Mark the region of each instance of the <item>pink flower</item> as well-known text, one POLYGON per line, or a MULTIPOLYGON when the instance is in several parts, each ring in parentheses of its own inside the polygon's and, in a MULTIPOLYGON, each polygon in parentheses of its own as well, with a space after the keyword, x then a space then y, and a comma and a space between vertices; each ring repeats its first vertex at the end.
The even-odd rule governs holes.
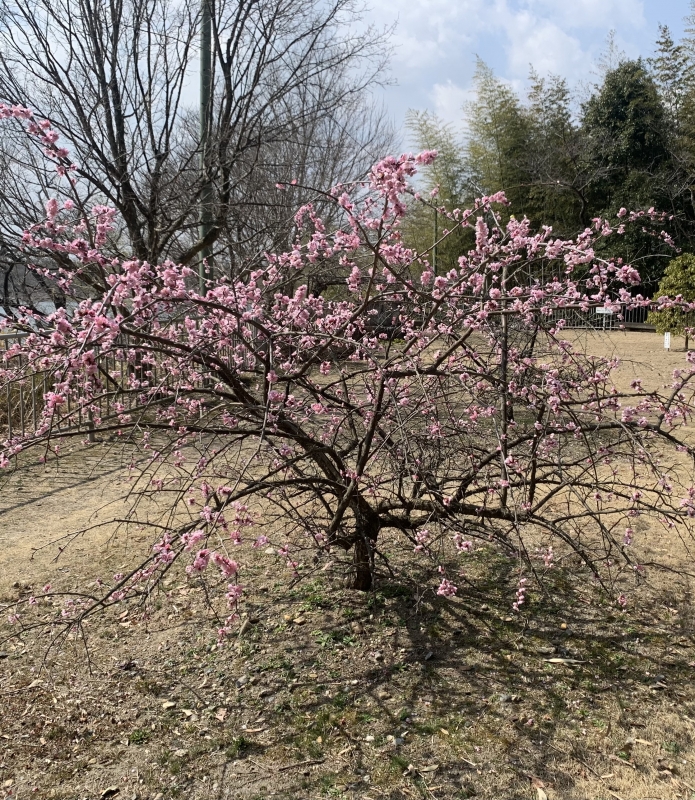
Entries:
POLYGON ((238 572, 238 564, 222 554, 216 552, 212 554, 212 560, 220 569, 223 577, 228 578, 232 577, 238 572))
POLYGON ((454 596, 458 591, 457 587, 445 578, 443 578, 437 590, 437 594, 441 596, 450 597, 454 596))
POLYGON ((58 213, 59 208, 57 200, 54 198, 52 198, 46 202, 46 213, 49 220, 54 220, 58 213))

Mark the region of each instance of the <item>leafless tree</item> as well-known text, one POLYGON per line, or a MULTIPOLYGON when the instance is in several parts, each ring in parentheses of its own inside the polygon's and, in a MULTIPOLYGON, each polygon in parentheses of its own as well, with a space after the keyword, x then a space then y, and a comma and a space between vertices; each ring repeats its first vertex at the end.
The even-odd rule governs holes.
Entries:
MULTIPOLYGON (((30 106, 59 132, 76 165, 77 187, 50 178, 38 165, 44 156, 21 130, 2 133, 0 186, 0 260, 3 264, 5 307, 28 294, 21 253, 14 248, 18 232, 40 219, 48 196, 104 202, 116 208, 123 227, 111 239, 112 254, 157 262, 170 258, 186 265, 198 262, 202 250, 211 247, 224 272, 288 235, 299 196, 286 197, 274 186, 281 178, 326 189, 341 176, 361 174, 391 138, 386 118, 371 101, 370 89, 384 77, 387 58, 385 34, 364 26, 354 0, 237 0, 210 0, 213 20, 212 91, 204 172, 201 168, 201 137, 196 105, 200 55, 198 41, 200 3, 194 0, 0 0, 0 101, 30 106), (205 180, 213 183, 212 223, 203 240, 199 237, 199 201, 205 180)), ((96 289, 101 276, 90 276, 96 289)))

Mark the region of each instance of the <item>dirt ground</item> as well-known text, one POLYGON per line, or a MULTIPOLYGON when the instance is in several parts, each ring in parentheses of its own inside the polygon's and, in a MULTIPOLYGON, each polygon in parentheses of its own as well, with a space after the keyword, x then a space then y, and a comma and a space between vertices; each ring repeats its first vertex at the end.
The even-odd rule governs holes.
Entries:
MULTIPOLYGON (((695 610, 690 581, 677 574, 635 587, 625 612, 610 604, 581 574, 560 567, 548 577, 545 596, 532 596, 520 615, 510 612, 511 565, 480 549, 471 564, 471 586, 446 600, 405 581, 381 583, 372 594, 351 594, 317 578, 291 588, 276 557, 262 552, 242 556, 249 595, 243 632, 223 649, 216 646, 217 621, 205 603, 205 588, 179 574, 169 576, 154 616, 145 622, 128 603, 87 629, 88 642, 69 641, 51 650, 48 634, 32 634, 0 644, 0 798, 164 800, 188 798, 313 800, 317 798, 485 798, 491 800, 695 800, 695 610)), ((0 494, 0 606, 36 593, 48 582, 70 590, 119 570, 144 548, 144 542, 116 535, 108 525, 69 542, 59 538, 119 515, 126 507, 129 455, 98 444, 65 457, 60 472, 29 466, 12 475, 0 494)), ((665 352, 657 334, 617 332, 585 339, 592 352, 622 356, 619 383, 642 377, 646 386, 668 381, 671 371, 686 364, 683 351, 665 352)), ((648 546, 689 558, 681 546, 661 537, 648 546)), ((2 616, 0 639, 13 631, 2 616)))

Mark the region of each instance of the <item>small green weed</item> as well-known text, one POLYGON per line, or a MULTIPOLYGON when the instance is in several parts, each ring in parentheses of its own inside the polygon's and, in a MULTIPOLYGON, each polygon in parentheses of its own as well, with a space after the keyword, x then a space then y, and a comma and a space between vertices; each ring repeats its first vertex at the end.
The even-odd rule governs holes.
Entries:
POLYGON ((146 743, 150 737, 150 732, 146 730, 136 729, 129 734, 128 740, 130 744, 135 744, 137 745, 146 743))
POLYGON ((252 742, 242 735, 241 736, 235 737, 225 751, 227 758, 231 760, 240 758, 252 748, 252 742))

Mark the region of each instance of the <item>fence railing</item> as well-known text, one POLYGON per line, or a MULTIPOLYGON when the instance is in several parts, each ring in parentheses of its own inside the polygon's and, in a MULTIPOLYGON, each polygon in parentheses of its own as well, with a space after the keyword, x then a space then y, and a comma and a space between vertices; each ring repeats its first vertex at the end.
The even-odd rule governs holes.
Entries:
POLYGON ((654 326, 647 322, 649 308, 637 308, 629 309, 623 307, 620 313, 613 313, 601 308, 593 308, 587 311, 575 308, 561 309, 554 309, 550 315, 544 318, 552 323, 565 319, 565 328, 576 329, 615 330, 623 328, 641 330, 655 330, 654 326))
MULTIPOLYGON (((143 393, 132 386, 131 381, 133 377, 146 382, 148 388, 160 388, 164 392, 171 388, 171 374, 161 363, 147 363, 127 357, 133 350, 127 336, 116 348, 116 352, 98 353, 96 358, 99 375, 105 385, 105 390, 93 403, 101 420, 114 419, 119 413, 127 413, 142 406, 138 403, 138 395, 143 393), (116 353, 122 347, 122 355, 116 353)), ((44 396, 53 389, 54 379, 50 372, 38 370, 6 384, 0 393, 0 440, 38 431, 44 409, 44 396)), ((84 413, 80 407, 76 409, 73 399, 68 395, 65 406, 60 416, 54 417, 51 424, 57 432, 74 431, 84 431, 92 441, 94 437, 93 412, 84 413)), ((0 334, 0 356, 26 337, 25 333, 0 334)), ((234 336, 231 342, 221 348, 217 353, 231 360, 236 346, 242 342, 234 336)), ((207 372, 201 367, 199 377, 194 386, 204 387, 207 372)), ((18 354, 16 364, 21 367, 26 365, 25 357, 18 354)))

